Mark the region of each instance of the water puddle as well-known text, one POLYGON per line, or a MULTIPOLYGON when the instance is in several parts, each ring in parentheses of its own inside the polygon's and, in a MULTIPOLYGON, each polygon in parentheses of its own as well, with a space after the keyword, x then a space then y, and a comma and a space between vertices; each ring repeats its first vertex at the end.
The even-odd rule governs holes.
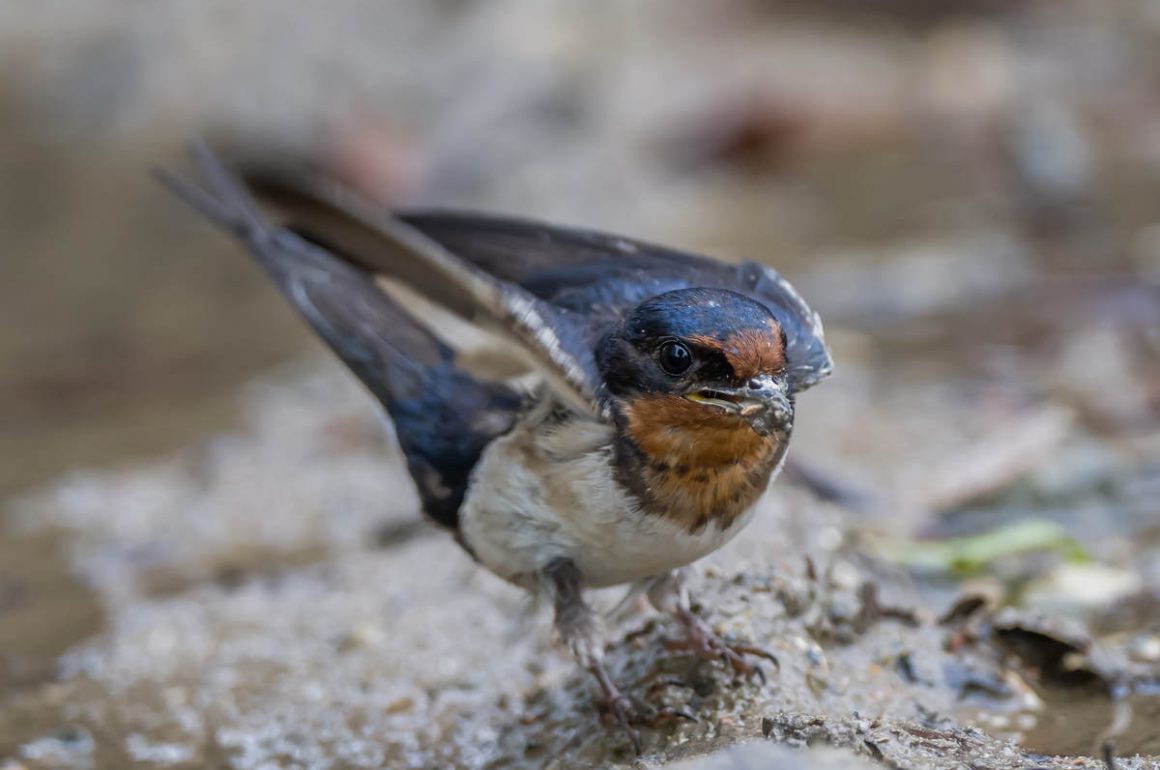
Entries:
POLYGON ((1134 694, 1118 701, 1099 695, 1060 692, 1043 692, 1046 704, 1036 726, 1026 732, 1020 743, 1033 751, 1050 754, 1099 756, 1104 741, 1110 742, 1116 754, 1123 756, 1160 756, 1160 694, 1134 694))

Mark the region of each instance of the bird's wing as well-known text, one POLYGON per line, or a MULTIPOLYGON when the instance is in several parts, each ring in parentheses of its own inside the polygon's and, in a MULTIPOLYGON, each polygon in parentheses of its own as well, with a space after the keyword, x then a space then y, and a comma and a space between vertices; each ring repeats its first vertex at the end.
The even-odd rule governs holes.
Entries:
POLYGON ((516 344, 533 366, 542 373, 558 394, 572 404, 599 417, 607 417, 599 373, 595 363, 589 326, 583 317, 540 298, 526 288, 485 271, 400 218, 374 209, 338 189, 309 191, 291 184, 279 185, 252 174, 244 175, 248 189, 276 223, 344 258, 362 269, 402 281, 430 300, 473 322, 481 323, 516 344))
POLYGON ((789 374, 797 391, 806 389, 827 376, 833 368, 820 319, 788 281, 772 268, 752 261, 731 264, 645 242, 594 231, 555 226, 533 221, 473 214, 431 211, 398 213, 398 217, 479 268, 503 280, 517 283, 540 299, 575 312, 585 311, 598 317, 619 316, 646 299, 668 290, 692 287, 727 289, 741 293, 767 306, 786 332, 789 374))
POLYGON ((595 375, 590 354, 600 335, 617 319, 644 300, 670 290, 693 287, 730 289, 762 303, 773 313, 786 333, 790 376, 796 391, 806 389, 829 374, 832 364, 819 317, 776 270, 753 262, 730 264, 652 244, 594 231, 556 226, 529 220, 447 211, 403 211, 389 214, 360 202, 339 188, 266 171, 246 176, 257 196, 283 213, 289 227, 342 252, 362 266, 408 283, 432 300, 468 318, 475 304, 456 283, 443 280, 422 260, 408 260, 389 244, 396 239, 391 231, 404 225, 441 247, 441 253, 471 267, 473 271, 537 301, 542 316, 567 327, 567 343, 585 350, 572 356, 595 375))
POLYGON ((384 405, 394 421, 399 441, 426 512, 439 523, 456 528, 458 512, 469 485, 471 472, 489 443, 510 428, 522 406, 519 392, 498 383, 476 380, 457 368, 454 353, 389 297, 370 274, 324 248, 268 221, 240 184, 210 151, 199 145, 193 148, 198 180, 187 179, 159 169, 157 176, 168 188, 219 227, 236 237, 263 267, 289 302, 384 405))

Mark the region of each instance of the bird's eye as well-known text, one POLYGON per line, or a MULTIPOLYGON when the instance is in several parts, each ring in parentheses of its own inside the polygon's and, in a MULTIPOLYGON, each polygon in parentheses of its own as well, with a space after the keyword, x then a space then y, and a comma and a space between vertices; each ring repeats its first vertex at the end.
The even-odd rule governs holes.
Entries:
POLYGON ((675 341, 665 342, 659 353, 659 362, 663 370, 672 375, 679 375, 688 370, 692 364, 692 353, 685 344, 675 341))

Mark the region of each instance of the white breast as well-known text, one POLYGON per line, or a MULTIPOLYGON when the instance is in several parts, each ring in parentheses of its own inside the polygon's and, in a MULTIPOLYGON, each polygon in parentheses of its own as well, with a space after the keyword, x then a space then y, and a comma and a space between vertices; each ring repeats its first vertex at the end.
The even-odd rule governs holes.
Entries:
POLYGON ((589 587, 601 587, 634 581, 689 564, 727 543, 749 520, 752 510, 737 518, 727 530, 713 523, 693 535, 662 516, 645 513, 613 479, 612 427, 580 418, 560 423, 544 422, 542 413, 530 415, 508 434, 489 445, 476 469, 460 514, 461 537, 488 569, 508 581, 530 586, 540 571, 555 558, 569 558, 577 565, 589 587))

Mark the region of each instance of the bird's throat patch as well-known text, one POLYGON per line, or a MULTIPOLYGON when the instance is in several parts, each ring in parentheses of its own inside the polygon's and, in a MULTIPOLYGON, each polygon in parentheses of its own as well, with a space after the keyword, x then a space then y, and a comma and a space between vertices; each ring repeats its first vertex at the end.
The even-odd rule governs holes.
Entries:
POLYGON ((783 451, 785 437, 758 435, 743 418, 694 403, 678 396, 663 395, 638 398, 624 406, 626 437, 636 451, 621 456, 622 482, 636 493, 650 512, 676 519, 692 534, 712 523, 727 527, 753 505, 766 489, 771 474, 783 451))

